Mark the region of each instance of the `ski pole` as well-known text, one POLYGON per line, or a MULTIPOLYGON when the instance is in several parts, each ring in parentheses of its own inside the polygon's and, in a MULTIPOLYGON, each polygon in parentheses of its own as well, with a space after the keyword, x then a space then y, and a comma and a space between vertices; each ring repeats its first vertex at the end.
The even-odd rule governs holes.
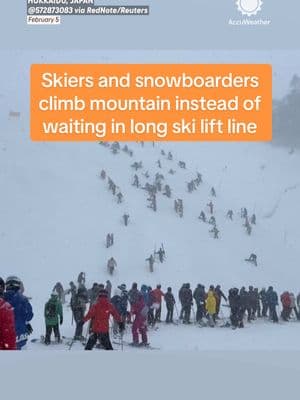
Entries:
POLYGON ((74 342, 74 338, 73 338, 70 343, 69 346, 68 350, 70 351, 72 347, 74 342))
POLYGON ((178 324, 180 320, 178 310, 176 303, 174 303, 175 310, 177 315, 177 318, 178 324))
POLYGON ((120 333, 120 339, 121 349, 123 352, 123 332, 120 333))

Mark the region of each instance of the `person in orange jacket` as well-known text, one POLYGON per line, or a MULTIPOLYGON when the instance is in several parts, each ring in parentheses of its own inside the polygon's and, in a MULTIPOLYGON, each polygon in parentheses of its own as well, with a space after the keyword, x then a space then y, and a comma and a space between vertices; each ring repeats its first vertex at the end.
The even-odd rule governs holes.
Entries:
POLYGON ((102 346, 107 350, 113 350, 109 335, 109 318, 111 314, 119 324, 120 333, 124 331, 124 323, 115 307, 112 305, 108 299, 108 294, 106 290, 102 288, 99 293, 98 301, 92 306, 87 314, 84 318, 82 323, 84 324, 86 321, 91 320, 91 330, 92 332, 85 347, 85 350, 92 350, 98 339, 102 346))

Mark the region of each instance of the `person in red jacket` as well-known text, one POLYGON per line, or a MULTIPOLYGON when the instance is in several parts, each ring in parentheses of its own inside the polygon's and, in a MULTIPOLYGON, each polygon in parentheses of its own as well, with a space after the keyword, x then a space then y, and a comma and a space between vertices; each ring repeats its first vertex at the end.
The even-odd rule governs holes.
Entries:
POLYGON ((14 311, 10 304, 6 302, 0 297, 0 350, 16 350, 16 335, 15 328, 14 311))
POLYGON ((124 330, 124 323, 115 307, 109 302, 108 297, 108 292, 104 289, 99 291, 99 296, 97 301, 90 309, 86 316, 84 317, 83 322, 84 323, 89 320, 91 320, 91 334, 85 347, 85 350, 92 350, 98 339, 102 346, 107 350, 113 350, 109 335, 109 318, 111 314, 119 324, 119 328, 121 332, 124 330))
POLYGON ((145 303, 142 293, 139 293, 136 301, 132 306, 131 312, 135 317, 132 326, 132 331, 133 341, 132 345, 139 346, 139 333, 141 334, 142 340, 142 345, 148 345, 147 330, 147 318, 149 307, 145 303))
POLYGON ((281 316, 284 321, 288 321, 290 316, 291 310, 291 300, 289 292, 285 291, 281 296, 281 300, 283 309, 282 308, 281 316))
POLYGON ((162 299, 164 296, 164 294, 161 289, 161 285, 157 285, 156 289, 154 289, 151 293, 151 297, 153 300, 153 304, 152 306, 155 310, 155 322, 161 322, 161 313, 162 299))

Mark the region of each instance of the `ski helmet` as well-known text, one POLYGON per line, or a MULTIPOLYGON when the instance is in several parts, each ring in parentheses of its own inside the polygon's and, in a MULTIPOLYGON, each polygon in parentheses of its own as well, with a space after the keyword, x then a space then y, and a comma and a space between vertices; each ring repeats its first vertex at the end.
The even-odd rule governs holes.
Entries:
POLYGON ((6 289, 9 290, 19 290, 22 284, 21 280, 16 276, 9 276, 6 280, 6 289))

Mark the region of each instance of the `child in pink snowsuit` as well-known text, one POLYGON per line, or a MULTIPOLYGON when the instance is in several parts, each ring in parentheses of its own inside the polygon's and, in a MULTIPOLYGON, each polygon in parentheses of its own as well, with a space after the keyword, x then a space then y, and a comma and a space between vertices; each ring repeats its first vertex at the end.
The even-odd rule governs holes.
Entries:
POLYGON ((145 303, 142 294, 139 294, 137 300, 132 306, 131 313, 136 316, 135 317, 132 327, 133 343, 135 345, 139 345, 139 336, 138 334, 140 333, 142 337, 142 344, 146 345, 148 343, 147 332, 147 323, 148 307, 145 303))

